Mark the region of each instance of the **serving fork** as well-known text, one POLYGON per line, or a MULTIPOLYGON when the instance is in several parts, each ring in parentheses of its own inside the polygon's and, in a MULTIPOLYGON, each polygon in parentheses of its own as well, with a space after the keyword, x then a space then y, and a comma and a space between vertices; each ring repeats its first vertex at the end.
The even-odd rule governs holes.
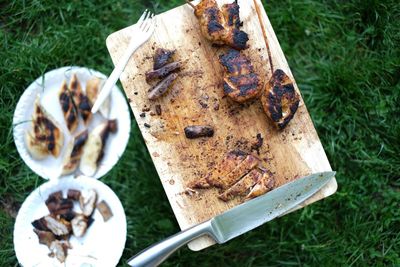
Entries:
POLYGON ((113 71, 104 84, 100 93, 91 110, 92 113, 96 113, 99 109, 102 104, 108 96, 128 63, 130 58, 135 51, 151 37, 154 31, 155 27, 155 19, 153 13, 146 9, 136 24, 132 33, 130 41, 128 46, 125 52, 116 65, 113 71))

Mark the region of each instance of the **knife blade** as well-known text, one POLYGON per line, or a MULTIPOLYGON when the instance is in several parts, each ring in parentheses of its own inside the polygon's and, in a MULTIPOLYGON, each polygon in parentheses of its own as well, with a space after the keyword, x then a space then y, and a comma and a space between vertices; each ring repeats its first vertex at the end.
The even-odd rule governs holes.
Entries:
POLYGON ((196 238, 206 234, 213 238, 217 242, 221 244, 226 242, 267 222, 287 212, 303 202, 312 196, 331 180, 334 176, 336 172, 324 172, 317 173, 297 179, 254 199, 237 206, 207 221, 172 236, 144 250, 126 262, 131 266, 157 266, 180 247, 196 238))

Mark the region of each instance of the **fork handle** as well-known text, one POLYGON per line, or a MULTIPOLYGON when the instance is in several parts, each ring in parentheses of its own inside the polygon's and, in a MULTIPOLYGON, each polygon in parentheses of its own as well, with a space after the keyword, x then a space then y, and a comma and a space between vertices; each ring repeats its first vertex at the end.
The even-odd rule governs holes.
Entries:
POLYGON ((116 66, 109 77, 108 78, 103 87, 98 97, 93 106, 91 111, 92 113, 96 113, 99 109, 102 104, 108 96, 124 70, 131 56, 141 45, 140 43, 136 42, 130 42, 127 49, 123 55, 118 62, 116 66))

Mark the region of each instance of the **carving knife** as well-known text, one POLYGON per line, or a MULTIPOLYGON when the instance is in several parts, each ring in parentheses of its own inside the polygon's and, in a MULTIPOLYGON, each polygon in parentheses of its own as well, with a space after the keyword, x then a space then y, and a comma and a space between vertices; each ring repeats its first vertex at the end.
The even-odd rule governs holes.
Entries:
POLYGON ((172 236, 142 251, 127 261, 128 265, 137 267, 142 266, 157 266, 176 250, 194 239, 207 234, 220 244, 228 241, 261 225, 275 218, 284 214, 303 202, 316 193, 334 177, 335 172, 322 172, 303 177, 295 180, 277 188, 265 194, 235 207, 207 221, 172 236))

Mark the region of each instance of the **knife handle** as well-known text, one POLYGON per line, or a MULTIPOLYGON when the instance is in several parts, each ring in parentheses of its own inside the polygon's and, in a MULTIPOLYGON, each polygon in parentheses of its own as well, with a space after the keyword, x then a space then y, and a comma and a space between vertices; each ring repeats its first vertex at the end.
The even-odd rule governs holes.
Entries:
POLYGON ((157 266, 160 264, 179 248, 184 245, 196 238, 206 234, 210 235, 211 237, 215 239, 212 229, 211 221, 207 221, 186 230, 178 233, 145 249, 137 254, 133 257, 128 260, 127 265, 135 267, 148 267, 157 266))

